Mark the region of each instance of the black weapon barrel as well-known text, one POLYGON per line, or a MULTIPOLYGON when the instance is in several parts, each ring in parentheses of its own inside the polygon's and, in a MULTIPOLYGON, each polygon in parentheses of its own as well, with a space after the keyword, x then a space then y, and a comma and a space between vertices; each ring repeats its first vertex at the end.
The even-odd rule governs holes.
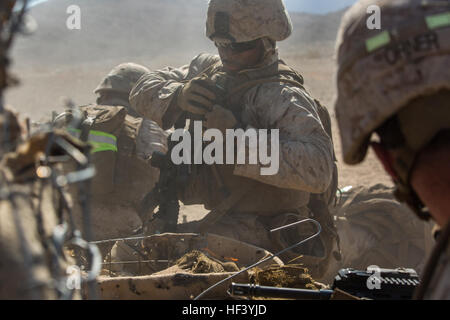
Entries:
POLYGON ((240 284, 232 283, 229 291, 231 295, 238 296, 256 297, 275 298, 285 299, 304 300, 329 300, 334 292, 331 290, 311 290, 301 289, 281 288, 275 287, 261 286, 250 284, 240 284))

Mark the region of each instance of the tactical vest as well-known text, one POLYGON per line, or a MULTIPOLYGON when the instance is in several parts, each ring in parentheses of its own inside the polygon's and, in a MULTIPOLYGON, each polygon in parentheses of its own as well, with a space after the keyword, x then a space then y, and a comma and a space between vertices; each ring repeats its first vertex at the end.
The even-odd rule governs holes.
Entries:
MULTIPOLYGON (((108 201, 121 202, 125 201, 137 204, 145 194, 151 189, 156 177, 155 169, 150 166, 145 160, 137 157, 136 142, 138 134, 143 122, 143 118, 135 118, 127 115, 125 107, 113 106, 88 105, 80 107, 84 119, 94 120, 89 130, 88 142, 92 145, 91 157, 97 172, 95 177, 92 181, 92 195, 101 200, 104 196, 108 201), (109 198, 114 191, 114 199, 109 198)), ((82 129, 67 128, 73 135, 80 137, 82 129)))
MULTIPOLYGON (((96 168, 96 175, 92 182, 92 194, 95 196, 108 194, 114 191, 114 184, 115 170, 117 162, 118 144, 118 136, 120 135, 126 115, 126 110, 122 107, 107 107, 92 105, 87 105, 79 108, 82 113, 82 119, 86 124, 88 120, 92 121, 87 126, 88 135, 87 140, 92 146, 91 155, 92 160, 96 168)), ((78 138, 82 138, 83 132, 83 126, 74 128, 70 124, 67 129, 71 134, 78 138)))
MULTIPOLYGON (((272 215, 287 212, 306 206, 327 206, 332 203, 335 198, 338 185, 337 167, 334 163, 333 180, 327 191, 323 194, 309 195, 305 192, 291 189, 283 189, 246 178, 233 175, 234 165, 221 165, 217 166, 224 184, 228 190, 243 189, 247 185, 252 191, 238 203, 234 211, 272 215)), ((267 67, 240 74, 234 77, 226 74, 222 71, 222 65, 220 61, 203 71, 199 76, 211 79, 222 92, 222 100, 218 103, 232 111, 238 121, 245 124, 242 118, 242 100, 246 93, 256 86, 271 82, 278 83, 287 83, 305 91, 303 78, 298 72, 286 65, 283 61, 279 61, 267 67)), ((318 114, 326 132, 332 140, 331 119, 328 110, 316 100, 318 114)), ((213 203, 210 207, 217 205, 224 195, 215 191, 220 189, 217 185, 207 188, 208 197, 213 203)), ((209 177, 215 177, 210 171, 209 177)), ((211 168, 204 168, 201 170, 211 170, 211 168)), ((313 211, 319 211, 312 208, 313 211)))

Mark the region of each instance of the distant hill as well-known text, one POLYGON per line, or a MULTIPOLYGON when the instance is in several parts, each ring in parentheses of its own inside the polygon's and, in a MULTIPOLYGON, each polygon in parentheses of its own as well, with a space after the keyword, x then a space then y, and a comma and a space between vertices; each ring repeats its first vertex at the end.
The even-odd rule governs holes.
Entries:
MULTIPOLYGON (((70 30, 66 29, 67 7, 73 4, 74 0, 59 0, 44 3, 34 8, 31 13, 38 23, 39 29, 32 37, 19 39, 15 49, 16 59, 22 65, 38 64, 45 65, 72 65, 82 63, 94 63, 102 61, 142 57, 157 59, 169 55, 174 55, 189 58, 202 51, 214 52, 215 48, 204 35, 207 1, 203 0, 149 0, 79 0, 75 3, 81 7, 82 21, 81 30, 70 30)), ((294 25, 294 35, 280 46, 294 50, 302 50, 310 43, 334 41, 342 12, 324 15, 292 13, 291 17, 294 25)))
POLYGON ((17 58, 26 61, 38 61, 45 64, 73 64, 120 58, 163 55, 174 50, 178 51, 198 47, 204 50, 208 47, 208 40, 198 35, 198 30, 203 30, 204 26, 203 18, 205 14, 205 0, 174 0, 170 1, 158 0, 154 1, 142 0, 79 0, 75 3, 81 7, 81 30, 70 30, 66 28, 66 21, 68 17, 66 10, 68 6, 73 4, 74 0, 59 0, 41 4, 32 10, 33 17, 37 20, 39 27, 38 31, 30 38, 22 39, 17 43, 16 50, 17 58))
POLYGON ((285 48, 291 51, 297 51, 302 52, 308 49, 309 46, 316 47, 321 46, 327 52, 322 54, 332 55, 337 34, 340 22, 346 10, 346 9, 324 15, 319 15, 299 13, 291 13, 291 17, 294 27, 294 31, 291 37, 284 42, 280 44, 280 48, 285 48))

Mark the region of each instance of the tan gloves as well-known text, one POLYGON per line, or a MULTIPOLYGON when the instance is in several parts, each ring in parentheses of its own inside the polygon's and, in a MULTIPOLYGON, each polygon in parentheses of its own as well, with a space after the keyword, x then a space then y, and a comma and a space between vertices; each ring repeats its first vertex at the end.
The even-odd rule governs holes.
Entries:
POLYGON ((195 78, 194 79, 185 84, 178 96, 177 99, 178 106, 183 110, 192 114, 203 116, 205 120, 204 125, 208 130, 213 128, 218 129, 224 134, 226 133, 226 129, 234 129, 238 122, 232 112, 221 106, 217 105, 217 97, 212 88, 213 84, 205 78, 195 78))
POLYGON ((205 127, 209 129, 215 128, 220 130, 224 135, 227 129, 234 129, 238 123, 235 117, 231 111, 217 105, 214 105, 212 111, 206 114, 205 115, 205 127))
POLYGON ((181 91, 178 95, 177 100, 178 106, 183 110, 190 113, 198 115, 204 115, 211 110, 216 100, 216 95, 211 89, 211 83, 204 79, 200 78, 195 78, 184 85, 181 91))

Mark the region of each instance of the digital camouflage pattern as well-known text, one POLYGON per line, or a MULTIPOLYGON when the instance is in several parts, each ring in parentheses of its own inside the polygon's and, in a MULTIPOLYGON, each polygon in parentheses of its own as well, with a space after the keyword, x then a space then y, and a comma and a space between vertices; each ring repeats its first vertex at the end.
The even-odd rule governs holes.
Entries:
MULTIPOLYGON (((247 127, 260 128, 278 128, 280 132, 280 170, 278 174, 271 176, 260 176, 260 165, 236 165, 233 175, 249 178, 279 188, 297 190, 295 204, 292 208, 300 207, 306 204, 309 198, 309 193, 318 193, 325 192, 331 181, 333 162, 333 148, 330 137, 326 133, 320 121, 314 101, 306 91, 288 84, 272 83, 267 83, 250 89, 243 98, 242 120, 247 127)), ((143 76, 131 93, 130 98, 131 106, 140 114, 147 118, 156 121, 160 126, 164 126, 163 119, 177 92, 182 87, 183 82, 193 79, 206 69, 219 61, 219 57, 206 54, 200 54, 189 65, 176 69, 170 67, 160 71, 149 73, 143 76)), ((171 113, 170 117, 176 118, 181 114, 181 110, 175 110, 175 115, 171 113)), ((164 125, 168 129, 173 123, 164 125)))
POLYGON ((206 36, 214 41, 225 42, 246 42, 266 37, 274 41, 283 41, 291 35, 293 27, 288 13, 282 0, 210 0, 208 10, 208 14, 206 26, 206 36))
POLYGON ((357 270, 365 270, 369 266, 374 265, 384 268, 395 269, 401 267, 412 268, 422 275, 425 268, 426 257, 430 255, 435 242, 432 236, 432 224, 412 218, 413 211, 405 205, 397 201, 393 195, 394 188, 379 184, 368 187, 355 187, 342 193, 336 207, 331 210, 336 219, 336 226, 338 230, 342 252, 342 260, 330 269, 328 279, 332 281, 339 269, 351 267, 357 270))
MULTIPOLYGON (((122 63, 113 68, 93 92, 101 96, 99 104, 92 104, 69 110, 55 118, 54 126, 63 127, 73 134, 81 134, 73 129, 79 129, 80 123, 73 124, 76 115, 81 112, 81 122, 91 118, 94 122, 90 128, 90 134, 89 141, 94 144, 91 160, 96 167, 97 172, 91 183, 92 195, 92 220, 93 240, 105 240, 130 236, 143 225, 136 211, 143 197, 151 190, 158 179, 159 171, 150 165, 151 157, 154 151, 167 152, 167 134, 153 121, 137 117, 130 109, 128 96, 132 88, 142 75, 149 71, 146 67, 133 63, 122 63), (107 144, 105 148, 95 148, 95 139, 92 135, 96 135, 100 142, 105 139, 113 144, 107 144)), ((75 210, 77 223, 81 223, 82 218, 80 210, 75 210)), ((104 255, 108 252, 107 245, 100 245, 104 255)))
POLYGON ((450 89, 450 75, 447 71, 450 67, 450 25, 448 21, 449 3, 440 1, 429 1, 425 4, 420 0, 397 0, 389 1, 363 0, 358 2, 345 14, 338 34, 337 51, 338 71, 337 75, 338 95, 336 106, 336 114, 341 132, 344 160, 350 164, 360 163, 365 158, 371 133, 393 115, 418 96, 434 94, 443 89, 450 89), (366 24, 368 16, 366 12, 369 5, 379 5, 382 13, 382 30, 369 30, 366 24))
MULTIPOLYGON (((236 102, 236 106, 242 106, 242 121, 244 128, 273 129, 280 129, 280 170, 276 175, 268 176, 259 175, 262 165, 217 165, 226 187, 230 190, 240 190, 246 186, 250 190, 228 215, 214 225, 212 232, 222 233, 274 251, 284 249, 286 242, 281 249, 269 235, 267 230, 284 225, 287 220, 282 217, 284 213, 291 213, 299 219, 315 214, 304 210, 310 202, 310 193, 324 193, 332 180, 334 160, 333 145, 320 120, 315 102, 304 89, 287 83, 269 82, 252 87, 236 102), (264 233, 264 236, 253 237, 258 233, 264 233)), ((132 108, 145 117, 154 120, 165 129, 170 128, 182 113, 176 104, 176 95, 185 82, 197 77, 209 68, 219 64, 218 72, 211 77, 212 82, 220 80, 221 70, 220 57, 201 53, 190 64, 179 68, 167 68, 144 75, 131 92, 130 101, 132 108)), ((204 204, 207 209, 213 209, 223 201, 224 195, 210 166, 193 166, 192 172, 185 188, 179 194, 180 200, 187 204, 204 204)), ((261 68, 244 71, 238 74, 237 78, 263 77, 278 65, 278 55, 276 51, 271 58, 271 63, 261 68)))
MULTIPOLYGON (((402 146, 397 148, 398 159, 393 164, 396 173, 397 197, 411 206, 422 219, 429 218, 409 182, 409 178, 415 159, 421 150, 430 143, 437 133, 450 128, 450 121, 448 105, 448 93, 450 89, 450 76, 447 71, 450 66, 450 1, 394 0, 390 1, 374 0, 362 0, 357 3, 345 14, 338 34, 337 47, 338 73, 337 72, 338 96, 336 104, 336 114, 341 132, 344 160, 349 164, 361 163, 365 158, 372 133, 378 129, 395 115, 397 133, 391 134, 392 138, 403 138, 402 146), (370 30, 367 26, 367 8, 371 5, 377 5, 381 8, 382 30, 370 30)), ((432 275, 432 285, 428 287, 425 298, 449 299, 448 250, 440 259, 432 275)), ((426 273, 428 277, 433 270, 429 269, 426 273)))
POLYGON ((450 246, 447 245, 446 251, 441 255, 438 267, 434 271, 434 276, 432 281, 429 286, 430 290, 428 290, 424 297, 425 299, 434 300, 450 300, 450 246))
POLYGON ((128 95, 134 85, 144 73, 149 72, 147 68, 141 65, 133 63, 123 63, 113 68, 109 74, 104 78, 94 91, 95 95, 96 94, 102 91, 111 91, 128 95))
MULTIPOLYGON (((135 231, 139 229, 142 223, 136 211, 143 197, 151 190, 158 179, 159 171, 150 165, 151 154, 156 151, 167 152, 167 135, 154 121, 127 115, 124 107, 116 106, 90 105, 79 108, 85 118, 92 117, 96 120, 90 130, 112 134, 117 140, 117 151, 109 150, 92 153, 91 158, 92 162, 96 167, 97 172, 91 183, 92 201, 92 222, 93 240, 103 240, 130 236, 135 231)), ((73 110, 68 110, 64 115, 58 116, 55 125, 69 129, 72 117, 73 110)), ((82 219, 81 210, 75 210, 76 223, 80 226, 82 219)))

